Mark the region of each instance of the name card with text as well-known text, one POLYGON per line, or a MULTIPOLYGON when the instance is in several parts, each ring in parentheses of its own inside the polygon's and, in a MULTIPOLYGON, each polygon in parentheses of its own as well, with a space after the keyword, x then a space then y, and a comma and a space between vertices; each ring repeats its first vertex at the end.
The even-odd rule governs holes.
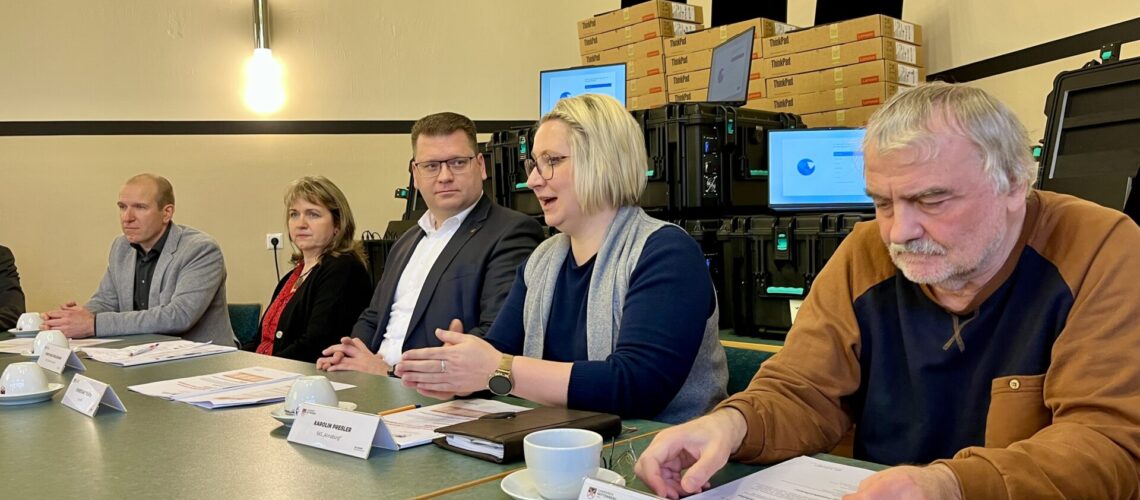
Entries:
POLYGON ((70 367, 82 371, 86 370, 85 366, 78 357, 75 352, 68 348, 52 344, 45 347, 44 351, 37 360, 37 363, 40 367, 61 375, 66 367, 70 367))
POLYGON ((376 414, 359 413, 334 407, 305 403, 300 406, 297 416, 286 440, 296 443, 360 458, 367 459, 372 447, 380 447, 393 450, 399 449, 380 416, 376 414))
POLYGON ((109 385, 84 376, 80 374, 75 374, 61 402, 64 405, 92 418, 102 404, 123 412, 127 411, 118 396, 109 385))

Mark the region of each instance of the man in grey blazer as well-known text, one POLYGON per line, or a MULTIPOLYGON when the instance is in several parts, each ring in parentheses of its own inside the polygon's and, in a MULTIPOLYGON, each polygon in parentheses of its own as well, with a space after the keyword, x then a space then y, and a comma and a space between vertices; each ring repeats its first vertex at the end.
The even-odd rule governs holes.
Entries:
POLYGON ((150 174, 140 174, 128 180, 119 194, 118 206, 123 234, 113 242, 106 271, 97 291, 88 303, 82 306, 69 302, 46 314, 46 327, 61 330, 68 338, 103 337, 151 333, 179 336, 187 340, 231 346, 236 344, 229 319, 225 291, 226 271, 220 247, 210 236, 195 229, 172 223, 174 198, 172 186, 165 178, 150 174))

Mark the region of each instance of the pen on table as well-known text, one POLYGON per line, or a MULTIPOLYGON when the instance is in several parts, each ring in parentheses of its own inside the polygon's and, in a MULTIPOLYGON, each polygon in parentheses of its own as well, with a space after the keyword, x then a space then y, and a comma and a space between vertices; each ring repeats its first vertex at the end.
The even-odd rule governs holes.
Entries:
POLYGON ((133 350, 127 352, 127 355, 137 355, 142 354, 146 352, 154 351, 158 344, 159 343, 153 343, 155 344, 150 344, 142 346, 137 349, 133 350))
POLYGON ((405 411, 416 409, 422 406, 418 404, 413 404, 387 410, 382 411, 378 413, 380 416, 384 416, 405 411))

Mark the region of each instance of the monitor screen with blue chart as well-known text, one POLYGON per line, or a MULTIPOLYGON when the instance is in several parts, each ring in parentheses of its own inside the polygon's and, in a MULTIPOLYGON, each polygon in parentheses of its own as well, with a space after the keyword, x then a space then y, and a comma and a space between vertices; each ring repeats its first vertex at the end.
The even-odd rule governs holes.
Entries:
POLYGON ((771 209, 787 211, 858 209, 868 209, 873 207, 872 201, 865 192, 862 145, 865 129, 792 129, 770 131, 768 137, 769 181, 769 205, 771 209))
POLYGON ((560 99, 588 93, 604 94, 613 97, 624 106, 626 105, 626 67, 624 63, 608 65, 570 68, 566 69, 541 71, 540 76, 540 117, 549 112, 560 99))

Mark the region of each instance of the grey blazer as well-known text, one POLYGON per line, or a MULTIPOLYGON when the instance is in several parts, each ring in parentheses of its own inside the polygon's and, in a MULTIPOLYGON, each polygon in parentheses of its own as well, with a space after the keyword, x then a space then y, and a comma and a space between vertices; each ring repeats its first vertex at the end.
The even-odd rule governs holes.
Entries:
POLYGON ((166 243, 156 264, 149 295, 150 309, 133 312, 133 293, 136 252, 122 235, 113 242, 108 261, 108 268, 96 292, 85 307, 95 315, 96 335, 100 337, 151 333, 178 336, 197 342, 213 341, 216 345, 235 346, 236 342, 229 318, 225 291, 226 271, 221 250, 212 237, 193 228, 172 224, 166 243))

